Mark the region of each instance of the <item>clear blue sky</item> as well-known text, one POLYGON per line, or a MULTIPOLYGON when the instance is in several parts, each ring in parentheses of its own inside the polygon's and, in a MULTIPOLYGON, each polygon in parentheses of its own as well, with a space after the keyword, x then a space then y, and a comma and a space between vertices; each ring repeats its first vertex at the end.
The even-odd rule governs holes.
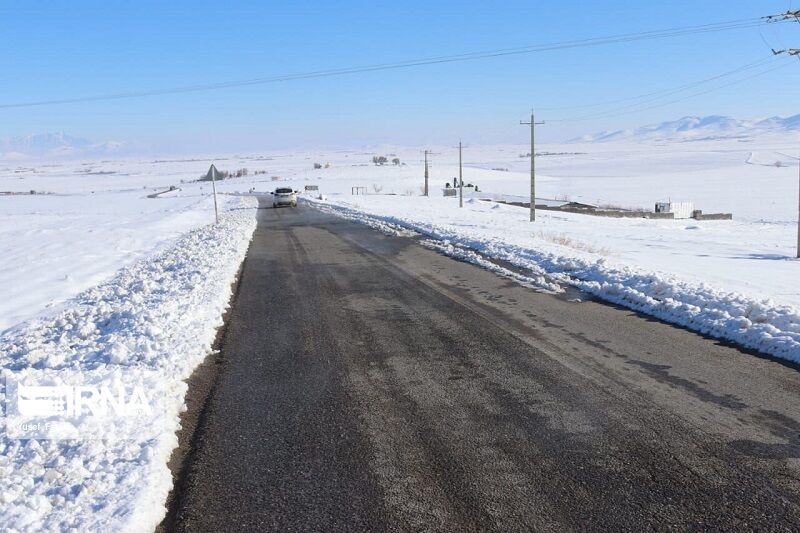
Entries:
MULTIPOLYGON (((346 2, 194 1, 70 1, 3 2, 0 7, 4 36, 0 62, 0 104, 191 85, 561 41, 757 17, 788 10, 790 0, 674 0, 667 2, 600 1, 424 2, 350 1, 346 2)), ((800 24, 785 24, 763 30, 749 29, 378 72, 193 93, 43 107, 0 109, 0 136, 59 131, 96 140, 128 140, 172 150, 249 150, 276 147, 403 143, 452 143, 460 137, 469 142, 525 141, 525 133, 518 124, 532 104, 544 108, 572 106, 639 95, 712 76, 770 55, 760 34, 773 46, 800 47, 800 24)), ((542 129, 542 140, 559 140, 583 133, 671 119, 690 114, 727 114, 743 118, 800 113, 800 64, 707 95, 647 111, 582 122, 553 123, 542 129)), ((587 109, 541 111, 541 119, 553 119, 586 115, 587 109)), ((616 105, 588 110, 599 113, 616 105)))

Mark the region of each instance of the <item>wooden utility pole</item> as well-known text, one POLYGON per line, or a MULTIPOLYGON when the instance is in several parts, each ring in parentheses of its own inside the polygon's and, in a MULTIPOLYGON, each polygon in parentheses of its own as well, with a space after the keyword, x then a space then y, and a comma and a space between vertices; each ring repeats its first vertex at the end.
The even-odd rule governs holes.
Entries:
POLYGON ((530 151, 531 162, 530 169, 530 220, 531 222, 535 221, 536 216, 535 203, 535 125, 544 125, 545 121, 536 123, 533 110, 531 110, 530 122, 519 121, 521 125, 530 125, 530 142, 531 146, 530 151))
POLYGON ((462 144, 460 140, 459 145, 459 207, 462 208, 463 206, 463 182, 462 159, 462 144))

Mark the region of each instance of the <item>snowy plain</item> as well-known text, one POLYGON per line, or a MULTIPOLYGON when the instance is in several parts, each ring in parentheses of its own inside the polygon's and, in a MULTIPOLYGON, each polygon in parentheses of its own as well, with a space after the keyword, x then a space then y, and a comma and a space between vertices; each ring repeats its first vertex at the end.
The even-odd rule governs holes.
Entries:
MULTIPOLYGON (((222 170, 248 169, 250 175, 220 182, 220 192, 270 191, 281 184, 299 188, 315 184, 331 201, 373 212, 411 217, 452 205, 455 200, 442 198, 442 186, 458 174, 456 148, 436 146, 430 162, 430 198, 420 197, 423 180, 422 147, 375 146, 362 149, 295 151, 166 160, 113 160, 38 164, 21 162, 0 163, 0 190, 54 192, 58 195, 0 196, 0 248, 6 260, 0 267, 3 278, 14 280, 0 304, 0 329, 18 323, 101 281, 123 266, 210 219, 209 184, 185 183, 205 173, 212 160, 222 170), (146 199, 146 194, 173 185, 182 190, 158 199, 146 199), (372 156, 399 157, 401 165, 374 166, 372 156), (363 187, 364 195, 352 196, 352 187, 363 187)), ((508 220, 516 220, 515 243, 535 245, 560 243, 565 254, 592 252, 610 262, 665 274, 781 305, 800 307, 800 284, 795 283, 798 262, 795 258, 798 192, 797 134, 730 139, 552 144, 539 146, 537 197, 605 205, 651 208, 657 200, 691 201, 705 212, 732 212, 733 221, 609 219, 564 213, 541 212, 535 225, 524 224, 524 209, 511 207, 485 213, 472 203, 464 211, 480 218, 488 235, 494 227, 504 228, 508 220)), ((464 181, 477 184, 483 193, 511 200, 526 200, 529 188, 527 145, 467 146, 464 150, 464 181)), ((470 217, 450 210, 447 216, 468 228, 470 217)))
MULTIPOLYGON (((4 168, 0 163, 0 191, 17 192, 45 192, 50 194, 0 196, 0 253, 4 259, 0 266, 0 279, 5 279, 4 298, 0 299, 0 331, 55 306, 81 291, 99 283, 124 266, 155 251, 184 233, 213 221, 213 203, 197 186, 191 193, 148 199, 147 195, 180 181, 167 165, 159 166, 159 173, 130 175, 121 162, 100 164, 103 170, 96 170, 98 163, 67 163, 46 163, 40 167, 20 165, 4 168)), ((222 196, 223 208, 227 199, 222 196)))
MULTIPOLYGON (((679 139, 646 142, 572 143, 542 147, 538 161, 540 199, 573 200, 602 205, 652 209, 655 201, 690 201, 705 212, 732 212, 735 219, 722 221, 617 219, 541 210, 535 225, 530 223, 525 209, 482 201, 489 197, 524 201, 529 185, 526 146, 467 147, 464 181, 477 184, 482 192, 470 194, 464 207, 459 209, 456 199, 442 197, 441 187, 457 173, 455 150, 440 146, 438 159, 431 168, 431 197, 420 197, 422 171, 418 152, 382 146, 369 151, 307 155, 304 169, 291 166, 291 156, 272 168, 281 170, 280 178, 297 188, 316 183, 335 212, 366 223, 386 223, 421 232, 447 246, 459 245, 458 254, 480 252, 550 276, 547 286, 555 282, 574 285, 602 299, 791 361, 800 362, 800 287, 796 282, 798 175, 795 135, 760 135, 750 138, 679 139), (377 166, 362 162, 374 154, 400 158, 401 165, 377 166), (311 157, 323 167, 314 170, 311 157)), ((269 190, 271 184, 249 180, 253 188, 269 190)))
MULTIPOLYGON (((213 226, 213 202, 203 184, 150 199, 149 194, 198 176, 161 162, 156 172, 147 172, 153 163, 107 162, 102 163, 48 162, 40 167, 17 165, 2 172, 0 190, 28 194, 0 196, 0 246, 6 259, 0 267, 4 282, 4 297, 0 303, 0 366, 6 379, 41 378, 42 371, 54 371, 64 383, 85 384, 93 377, 114 371, 144 376, 146 390, 165 394, 163 400, 132 438, 119 434, 119 424, 110 424, 105 433, 71 439, 16 439, 6 426, 0 438, 0 531, 123 530, 150 531, 163 519, 165 501, 173 482, 166 463, 175 447, 189 374, 208 355, 230 297, 230 290, 255 228, 255 199, 220 195, 221 223, 213 226), (124 169, 132 166, 140 170, 133 176, 124 169), (104 170, 92 171, 99 163, 104 170)), ((0 382, 0 398, 5 405, 8 381, 0 382)))
MULTIPOLYGON (((420 197, 423 177, 421 148, 375 147, 360 151, 334 151, 299 154, 275 154, 272 161, 239 161, 244 166, 267 169, 268 176, 226 181, 221 189, 270 191, 279 183, 301 189, 306 185, 317 185, 330 202, 382 214, 430 220, 431 213, 443 209, 439 220, 450 219, 453 226, 468 228, 479 222, 487 233, 505 233, 507 224, 513 221, 516 239, 527 239, 530 245, 561 243, 565 253, 592 251, 608 261, 670 274, 689 281, 712 284, 722 290, 740 292, 757 299, 773 299, 776 303, 800 307, 800 285, 795 282, 798 266, 795 259, 798 203, 798 164, 789 156, 798 152, 800 141, 797 135, 785 137, 757 137, 746 142, 734 139, 675 143, 572 143, 539 146, 537 198, 578 201, 595 204, 652 209, 656 201, 690 201, 705 212, 731 212, 733 221, 610 219, 575 214, 540 211, 536 224, 526 224, 527 214, 522 208, 504 207, 485 213, 487 206, 468 204, 462 213, 448 209, 458 201, 442 197, 442 186, 458 174, 456 149, 436 146, 430 167, 430 198, 420 197), (398 157, 406 165, 376 167, 370 161, 375 154, 398 157), (363 195, 351 195, 351 187, 365 187, 363 195), (330 164, 330 168, 314 169, 313 163, 330 164)), ((474 198, 495 197, 526 201, 529 189, 529 162, 527 145, 467 146, 464 151, 464 182, 477 184, 482 192, 474 198)))
MULTIPOLYGON (((542 212, 532 225, 525 209, 480 200, 483 196, 525 200, 529 187, 527 145, 465 146, 464 178, 484 191, 467 198, 463 208, 441 194, 445 182, 458 175, 458 152, 451 146, 431 147, 430 198, 420 197, 423 181, 422 147, 375 146, 366 148, 271 152, 164 160, 130 159, 87 161, 0 161, 0 191, 48 193, 0 195, 0 274, 5 283, 0 306, 0 367, 16 371, 45 368, 82 372, 103 367, 132 367, 163 372, 176 395, 164 418, 176 430, 187 377, 208 352, 255 224, 254 199, 240 196, 288 185, 300 190, 314 184, 327 199, 320 206, 359 221, 413 230, 427 236, 430 247, 496 269, 485 257, 504 260, 526 270, 522 281, 551 292, 567 282, 603 298, 797 362, 800 351, 800 287, 796 282, 800 261, 795 259, 798 173, 796 136, 763 136, 746 139, 551 144, 537 147, 538 198, 649 208, 658 200, 687 200, 707 212, 732 211, 733 221, 607 219, 568 213, 542 212), (194 182, 214 162, 220 170, 248 169, 248 175, 219 182, 223 224, 214 228, 210 184, 194 182), (400 158, 401 165, 373 165, 374 155, 400 158), (181 189, 156 198, 146 196, 171 186, 181 189)), ((149 530, 160 520, 171 481, 165 462, 177 440, 169 432, 132 441, 18 441, 4 435, 0 443, 0 501, 3 505, 1 528, 26 530, 104 527, 114 529, 149 530)))

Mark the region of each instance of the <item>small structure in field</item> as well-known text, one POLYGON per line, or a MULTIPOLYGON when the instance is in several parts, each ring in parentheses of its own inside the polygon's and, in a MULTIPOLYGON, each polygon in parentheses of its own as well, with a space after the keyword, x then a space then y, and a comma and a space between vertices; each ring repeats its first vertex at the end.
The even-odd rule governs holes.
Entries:
POLYGON ((574 201, 570 201, 560 206, 562 208, 578 209, 591 210, 593 211, 599 209, 599 206, 593 204, 583 203, 574 201))
POLYGON ((150 199, 161 197, 159 196, 175 191, 180 191, 181 189, 176 187, 175 185, 171 185, 168 189, 159 191, 157 191, 146 196, 150 199))
POLYGON ((694 204, 691 202, 657 202, 655 205, 655 213, 671 213, 674 215, 673 219, 691 219, 694 211, 694 204))
MULTIPOLYGON (((547 211, 557 211, 611 218, 638 218, 663 220, 669 219, 722 220, 732 220, 732 213, 707 213, 695 208, 692 202, 658 202, 653 211, 643 209, 608 206, 601 206, 587 203, 572 201, 565 201, 537 198, 536 208, 547 211)), ((499 199, 483 198, 486 200, 520 207, 529 208, 530 203, 521 201, 510 201, 499 199)), ((449 189, 445 188, 445 196, 457 194, 457 189, 449 189)))

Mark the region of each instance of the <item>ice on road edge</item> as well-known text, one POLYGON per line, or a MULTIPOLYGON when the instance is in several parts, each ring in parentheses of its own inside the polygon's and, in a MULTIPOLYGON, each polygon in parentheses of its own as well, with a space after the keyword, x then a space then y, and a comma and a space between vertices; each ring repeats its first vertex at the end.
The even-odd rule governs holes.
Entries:
MULTIPOLYGON (((154 411, 150 432, 146 430, 134 440, 118 440, 112 431, 101 440, 14 440, 5 431, 0 439, 0 530, 39 531, 67 530, 152 531, 163 518, 172 479, 166 463, 177 444, 180 414, 185 408, 186 380, 209 353, 230 299, 232 283, 245 256, 256 225, 256 198, 242 198, 230 202, 218 225, 209 225, 186 233, 169 248, 119 271, 113 278, 74 297, 54 316, 42 317, 5 331, 0 338, 0 361, 3 371, 16 373, 44 369, 78 373, 121 368, 145 370, 161 382, 148 384, 168 391, 166 409, 154 411)), ((0 385, 0 400, 5 404, 6 388, 4 379, 0 385)))

